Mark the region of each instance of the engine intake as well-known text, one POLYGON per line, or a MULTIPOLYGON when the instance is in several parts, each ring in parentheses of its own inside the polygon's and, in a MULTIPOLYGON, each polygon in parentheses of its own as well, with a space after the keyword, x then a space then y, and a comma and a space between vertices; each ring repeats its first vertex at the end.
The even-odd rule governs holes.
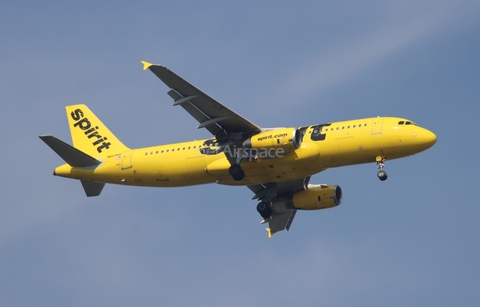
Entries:
POLYGON ((299 129, 291 128, 283 128, 279 129, 271 130, 257 134, 244 141, 242 145, 246 148, 265 149, 272 149, 282 148, 286 152, 292 151, 297 149, 301 146, 302 140, 302 134, 299 129))

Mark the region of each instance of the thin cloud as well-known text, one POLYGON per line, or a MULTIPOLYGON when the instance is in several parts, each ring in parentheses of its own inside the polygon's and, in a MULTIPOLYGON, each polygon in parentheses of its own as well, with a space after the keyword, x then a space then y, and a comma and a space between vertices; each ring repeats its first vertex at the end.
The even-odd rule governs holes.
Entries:
POLYGON ((306 62, 305 66, 287 77, 285 88, 289 91, 288 96, 295 97, 295 101, 303 101, 316 94, 321 90, 327 90, 338 86, 350 80, 365 70, 378 64, 394 54, 431 35, 444 29, 453 21, 478 8, 478 4, 468 1, 460 5, 456 3, 441 3, 421 13, 406 16, 402 15, 397 17, 386 24, 378 25, 375 31, 365 33, 356 40, 347 42, 335 48, 329 49, 322 53, 314 56, 306 62))

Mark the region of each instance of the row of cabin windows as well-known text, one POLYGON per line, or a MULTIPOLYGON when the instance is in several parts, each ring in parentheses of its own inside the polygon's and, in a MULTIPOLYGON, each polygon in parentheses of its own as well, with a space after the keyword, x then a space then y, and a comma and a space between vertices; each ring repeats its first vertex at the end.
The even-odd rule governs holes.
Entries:
MULTIPOLYGON (((340 127, 335 127, 337 128, 323 128, 322 131, 323 132, 338 130, 340 130, 340 127)), ((349 126, 342 126, 341 128, 343 131, 346 127, 348 129, 352 128, 356 128, 358 126, 356 125, 351 126, 353 127, 349 126)), ((359 123, 358 128, 362 127, 362 124, 360 124, 359 123)), ((363 123, 363 127, 366 127, 367 126, 366 122, 364 125, 363 123)))
MULTIPOLYGON (((341 128, 339 127, 335 127, 337 128, 326 128, 322 129, 322 132, 338 130, 341 128)), ((160 153, 164 153, 164 152, 168 153, 170 151, 169 149, 165 150, 161 150, 160 153)), ((182 150, 188 149, 188 150, 192 148, 192 147, 189 146, 188 148, 184 147, 183 148, 182 150)), ((346 128, 350 130, 351 126, 347 126, 346 128)), ((150 154, 153 155, 155 151, 151 151, 150 154)), ((359 124, 358 126, 359 128, 362 127, 362 124, 359 124)), ((352 128, 356 128, 357 126, 357 125, 353 125, 352 128)), ((366 122, 364 125, 363 123, 363 127, 365 127, 367 126, 366 122)), ((146 152, 145 151, 145 155, 147 155, 150 153, 146 152)), ((343 125, 341 129, 345 129, 345 127, 343 125)), ((171 150, 173 153, 176 150, 174 149, 171 150)), ((159 152, 160 151, 156 151, 155 154, 158 154, 159 152)), ((196 149, 196 146, 193 146, 193 150, 194 149, 196 149)), ((180 151, 180 148, 177 148, 177 151, 180 151)), ((199 145, 198 148, 201 148, 201 145, 199 145)), ((407 122, 410 124, 413 124, 409 122, 407 122)), ((311 134, 311 131, 310 132, 311 134)))
MULTIPOLYGON (((165 150, 158 151, 145 152, 145 155, 151 154, 150 155, 162 153, 166 153, 170 152, 170 148, 165 150)), ((185 150, 196 149, 197 147, 198 146, 187 146, 189 147, 184 147, 181 149, 182 148, 177 148, 176 151, 185 150)), ((175 152, 175 148, 173 148, 172 150, 171 148, 171 152, 175 152)), ((199 145, 198 148, 200 149, 203 146, 199 145)))

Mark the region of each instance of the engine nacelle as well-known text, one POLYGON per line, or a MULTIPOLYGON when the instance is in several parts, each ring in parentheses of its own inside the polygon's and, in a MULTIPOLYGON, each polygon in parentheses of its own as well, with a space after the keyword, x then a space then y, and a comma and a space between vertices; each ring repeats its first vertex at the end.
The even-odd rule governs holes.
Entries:
POLYGON ((263 149, 277 149, 282 148, 285 152, 289 152, 297 149, 301 146, 302 140, 302 134, 299 129, 291 128, 283 128, 279 129, 271 130, 257 134, 244 141, 242 145, 246 148, 263 149))
POLYGON ((309 189, 295 193, 292 197, 290 202, 286 202, 295 209, 308 210, 316 210, 329 208, 337 206, 341 204, 342 200, 342 190, 340 186, 334 185, 309 185, 309 189))

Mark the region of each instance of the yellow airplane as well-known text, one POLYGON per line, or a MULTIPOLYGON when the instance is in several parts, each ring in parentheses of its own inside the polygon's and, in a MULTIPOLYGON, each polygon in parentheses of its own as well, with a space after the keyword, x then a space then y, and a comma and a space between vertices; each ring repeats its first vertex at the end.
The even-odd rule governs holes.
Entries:
POLYGON ((144 70, 149 69, 170 88, 169 94, 174 100, 173 105, 182 107, 199 122, 198 128, 205 128, 214 136, 209 139, 134 149, 127 148, 84 104, 67 106, 66 110, 73 143, 73 147, 52 136, 47 135, 39 137, 67 163, 54 169, 54 175, 80 180, 87 196, 98 196, 106 183, 125 185, 160 187, 176 187, 212 183, 247 186, 254 194, 253 199, 259 199, 257 210, 263 218, 262 223, 268 223, 268 236, 285 229, 289 230, 297 210, 316 210, 339 206, 342 201, 342 188, 333 184, 309 184, 310 177, 329 168, 373 162, 377 163, 379 180, 386 180, 385 161, 410 156, 430 148, 436 141, 435 134, 407 119, 394 117, 374 117, 300 127, 278 128, 262 128, 237 114, 186 81, 164 66, 143 62, 144 70))

